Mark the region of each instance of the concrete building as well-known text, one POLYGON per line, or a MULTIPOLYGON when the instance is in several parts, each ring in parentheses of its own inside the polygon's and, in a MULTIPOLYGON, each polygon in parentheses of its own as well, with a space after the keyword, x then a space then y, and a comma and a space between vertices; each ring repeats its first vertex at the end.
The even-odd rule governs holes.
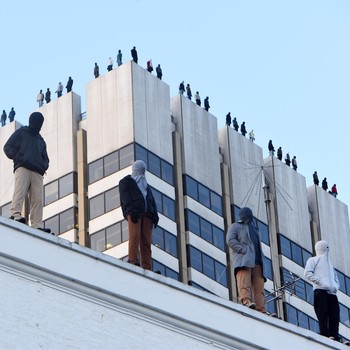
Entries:
MULTIPOLYGON (((73 243, 67 246, 79 249, 75 243, 101 253, 97 256, 119 266, 115 259, 127 261, 128 247, 128 228, 121 211, 118 186, 119 180, 131 172, 131 165, 135 159, 143 159, 148 166, 147 179, 155 196, 160 217, 159 226, 154 230, 152 250, 153 270, 161 273, 159 286, 169 277, 180 282, 186 292, 212 294, 227 306, 238 300, 234 275, 230 264, 231 254, 225 243, 225 233, 231 223, 237 219, 238 210, 245 205, 251 207, 262 238, 266 272, 267 310, 278 313, 278 327, 289 329, 287 323, 295 324, 303 335, 302 327, 317 332, 318 328, 313 308, 312 287, 303 277, 303 268, 308 257, 312 256, 314 243, 320 239, 328 239, 335 253, 332 258, 341 280, 341 289, 338 296, 341 304, 340 335, 346 339, 350 338, 349 310, 350 306, 350 278, 348 250, 350 235, 348 207, 315 185, 307 189, 304 177, 273 156, 264 157, 262 148, 230 127, 218 128, 216 117, 181 95, 170 98, 169 86, 133 62, 129 62, 87 83, 86 96, 86 118, 82 118, 80 97, 72 91, 38 109, 45 115, 45 122, 41 133, 47 142, 50 167, 44 179, 44 222, 60 237, 73 243)), ((13 189, 12 162, 0 153, 0 214, 8 218, 13 189)), ((1 149, 11 133, 21 124, 13 122, 0 129, 0 143, 1 149)), ((28 209, 25 204, 24 212, 28 218, 28 209)), ((11 230, 18 230, 15 224, 11 230)), ((128 264, 120 262, 123 268, 128 264)))

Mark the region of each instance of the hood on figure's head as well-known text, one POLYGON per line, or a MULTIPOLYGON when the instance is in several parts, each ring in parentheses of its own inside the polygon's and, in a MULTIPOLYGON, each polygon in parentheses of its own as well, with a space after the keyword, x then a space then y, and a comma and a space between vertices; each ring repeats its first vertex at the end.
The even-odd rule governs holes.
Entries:
POLYGON ((316 255, 321 255, 327 253, 325 252, 329 252, 329 245, 327 241, 323 240, 316 242, 315 247, 316 255))
POLYGON ((240 220, 241 220, 245 223, 250 224, 252 222, 253 218, 253 214, 251 209, 247 207, 242 207, 239 212, 239 216, 240 220))
POLYGON ((145 175, 146 169, 146 165, 144 161, 142 160, 136 160, 132 165, 132 176, 145 175))
POLYGON ((44 121, 44 119, 43 115, 39 112, 34 112, 30 115, 29 120, 29 127, 34 135, 37 135, 40 131, 44 121))

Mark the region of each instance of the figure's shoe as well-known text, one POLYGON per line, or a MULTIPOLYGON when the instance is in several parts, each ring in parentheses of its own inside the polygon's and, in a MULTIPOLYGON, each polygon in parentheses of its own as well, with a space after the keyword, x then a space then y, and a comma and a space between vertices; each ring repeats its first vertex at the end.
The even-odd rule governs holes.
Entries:
POLYGON ((249 300, 247 300, 242 304, 245 306, 251 309, 256 309, 256 303, 253 302, 249 300))
POLYGON ((350 342, 346 340, 342 342, 344 343, 343 344, 347 346, 350 346, 350 342))
POLYGON ((25 218, 21 216, 16 218, 13 217, 15 216, 10 216, 10 219, 13 220, 14 220, 21 223, 26 224, 26 220, 25 218))
POLYGON ((139 261, 133 262, 132 263, 129 259, 127 262, 133 265, 140 266, 140 265, 139 261))
POLYGON ((55 235, 52 231, 51 233, 51 229, 47 228, 37 228, 40 230, 49 234, 55 235))

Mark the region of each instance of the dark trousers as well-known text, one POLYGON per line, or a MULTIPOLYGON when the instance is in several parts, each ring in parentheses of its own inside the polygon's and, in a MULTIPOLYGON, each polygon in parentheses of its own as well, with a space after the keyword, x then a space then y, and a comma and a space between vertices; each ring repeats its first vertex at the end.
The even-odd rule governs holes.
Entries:
POLYGON ((333 336, 335 340, 339 340, 339 330, 340 310, 338 300, 336 295, 330 294, 325 290, 316 289, 314 292, 314 309, 318 319, 319 323, 320 334, 327 337, 333 336))

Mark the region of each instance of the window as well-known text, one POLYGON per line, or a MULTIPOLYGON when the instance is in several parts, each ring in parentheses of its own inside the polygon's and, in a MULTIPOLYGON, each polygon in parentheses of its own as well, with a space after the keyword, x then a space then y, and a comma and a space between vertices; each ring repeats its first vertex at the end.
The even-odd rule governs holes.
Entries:
POLYGON ((273 281, 273 274, 272 267, 272 263, 270 259, 266 257, 264 257, 264 269, 265 267, 264 273, 265 277, 273 281))
POLYGON ((157 227, 157 228, 153 230, 152 237, 152 244, 165 251, 171 255, 177 257, 177 241, 176 236, 158 226, 157 227))
POLYGON ((106 249, 105 229, 100 231, 90 236, 91 248, 97 251, 102 252, 106 249))
POLYGON ((227 286, 227 281, 226 266, 220 263, 215 260, 215 269, 216 281, 221 284, 225 286, 227 286))
POLYGON ((292 260, 301 266, 303 266, 302 251, 301 247, 296 244, 293 242, 291 242, 292 256, 292 260))
POLYGON ((104 214, 104 193, 90 199, 90 207, 89 205, 90 213, 90 220, 95 218, 103 214, 104 214))
POLYGON ((179 274, 175 271, 169 268, 157 261, 153 259, 152 260, 153 270, 154 272, 158 272, 167 277, 177 280, 179 279, 179 274))
POLYGON ((294 307, 286 303, 286 308, 287 320, 290 324, 291 323, 295 325, 298 325, 297 313, 297 309, 294 307))
POLYGON ((225 251, 225 244, 226 244, 225 240, 224 231, 213 225, 212 225, 213 243, 215 246, 224 251, 225 251))
POLYGON ((209 189, 204 186, 200 184, 198 184, 198 198, 200 203, 209 208, 210 208, 210 194, 209 189))
POLYGON ((116 151, 104 157, 104 164, 105 176, 107 176, 116 172, 119 170, 119 151, 116 151))
POLYGON ((340 288, 339 286, 340 291, 343 291, 341 292, 346 293, 346 288, 345 275, 339 271, 337 269, 336 272, 338 277, 340 288))
POLYGON ((89 164, 88 170, 89 180, 89 184, 90 184, 103 178, 103 158, 102 158, 89 164))
POLYGON ((212 239, 211 224, 207 221, 201 218, 200 221, 201 237, 207 241, 211 243, 212 243, 212 239))
POLYGON ((344 324, 345 326, 350 327, 349 316, 349 309, 343 305, 344 304, 339 303, 340 311, 340 322, 344 324))
POLYGON ((44 221, 44 227, 46 228, 50 228, 52 232, 58 235, 75 228, 77 213, 77 208, 75 207, 70 209, 69 209, 44 221))
POLYGON ((198 190, 197 183, 195 180, 188 176, 186 176, 184 177, 185 187, 185 193, 192 198, 198 201, 198 190))
POLYGON ((190 246, 190 266, 195 269, 201 272, 202 270, 202 261, 201 252, 197 249, 192 246, 190 246))
POLYGON ((76 178, 76 173, 71 173, 59 179, 59 198, 62 198, 72 193, 76 193, 77 192, 75 184, 77 183, 76 178))
POLYGON ((105 192, 105 212, 108 212, 120 206, 119 188, 117 187, 115 187, 105 192))
POLYGON ((175 216, 175 201, 169 197, 163 194, 157 190, 153 188, 151 188, 157 207, 158 212, 161 213, 169 218, 174 221, 175 221, 176 217, 175 216))
POLYGON ((292 255, 290 244, 290 241, 282 235, 279 235, 280 239, 280 246, 281 254, 285 256, 290 259, 291 259, 292 255))
POLYGON ((162 169, 161 177, 163 180, 170 184, 173 184, 174 182, 173 166, 163 160, 161 160, 161 171, 162 169))
POLYGON ((262 222, 258 220, 256 220, 257 225, 260 236, 262 242, 269 246, 270 246, 269 233, 268 226, 262 222))
POLYGON ((120 169, 126 168, 127 167, 131 165, 134 161, 134 155, 133 144, 132 144, 120 149, 119 152, 120 169))
POLYGON ((161 176, 160 162, 160 158, 155 155, 154 154, 149 152, 148 155, 149 162, 148 169, 150 172, 160 178, 161 176))
POLYGON ((164 236, 163 231, 158 225, 157 228, 154 229, 152 233, 152 241, 153 245, 154 245, 163 250, 164 250, 165 245, 164 242, 164 236))
POLYGON ((214 263, 214 259, 205 254, 202 254, 203 262, 203 272, 204 274, 212 279, 215 279, 214 263))
POLYGON ((213 211, 219 215, 222 215, 223 211, 222 210, 222 198, 217 194, 211 191, 210 193, 210 197, 211 207, 213 211))
POLYGON ((59 233, 59 215, 57 215, 55 216, 50 218, 44 221, 44 227, 46 228, 50 228, 51 232, 55 233, 57 236, 59 233))
POLYGON ((135 147, 135 159, 138 160, 143 160, 146 164, 148 168, 148 151, 144 148, 136 144, 135 147))
POLYGON ((199 236, 200 236, 200 223, 199 225, 200 220, 198 215, 189 210, 186 210, 187 216, 186 214, 187 222, 187 230, 188 230, 199 236))
POLYGON ((47 205, 59 199, 58 191, 58 181, 55 181, 45 185, 44 190, 44 201, 45 205, 47 205))

